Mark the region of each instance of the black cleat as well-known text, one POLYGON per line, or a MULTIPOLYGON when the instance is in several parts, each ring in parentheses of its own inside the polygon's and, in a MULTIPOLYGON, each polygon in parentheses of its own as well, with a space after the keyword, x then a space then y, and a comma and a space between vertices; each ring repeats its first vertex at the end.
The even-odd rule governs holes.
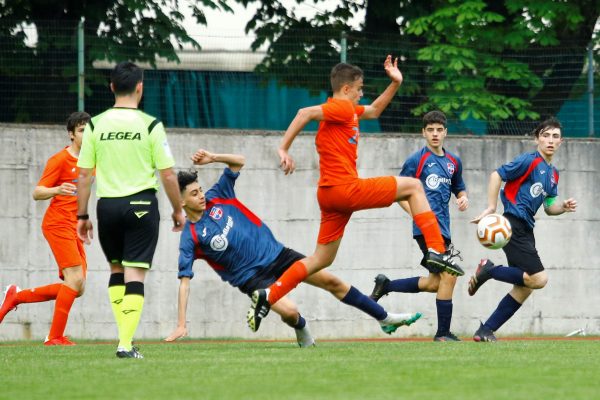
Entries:
POLYGON ((139 352, 139 349, 135 346, 133 346, 131 350, 128 351, 123 348, 119 347, 117 350, 116 355, 119 358, 129 358, 144 359, 143 355, 139 352))
POLYGON ((491 270, 496 267, 492 262, 487 259, 482 259, 478 265, 475 273, 470 279, 468 285, 468 292, 470 296, 473 296, 482 285, 488 280, 492 278, 491 274, 491 270))
POLYGON ((480 327, 479 328, 475 333, 472 339, 476 342, 496 342, 497 340, 495 336, 493 331, 485 326, 483 323, 480 323, 480 327))
POLYGON ((457 336, 450 332, 447 332, 447 333, 443 335, 438 335, 434 336, 433 341, 438 342, 457 342, 461 341, 457 336))
POLYGON ((383 296, 388 294, 386 288, 390 281, 388 277, 383 274, 378 274, 375 279, 375 285, 372 292, 369 297, 376 302, 383 296))
POLYGON ((446 272, 455 276, 463 276, 465 271, 457 264, 454 258, 458 258, 462 260, 462 258, 459 251, 455 250, 452 245, 447 251, 441 254, 431 248, 425 257, 426 267, 431 273, 437 273, 446 272))
POLYGON ((254 332, 258 330, 261 322, 263 318, 267 316, 270 310, 270 305, 268 301, 268 289, 259 289, 252 292, 251 301, 251 306, 247 313, 247 323, 250 329, 254 332))

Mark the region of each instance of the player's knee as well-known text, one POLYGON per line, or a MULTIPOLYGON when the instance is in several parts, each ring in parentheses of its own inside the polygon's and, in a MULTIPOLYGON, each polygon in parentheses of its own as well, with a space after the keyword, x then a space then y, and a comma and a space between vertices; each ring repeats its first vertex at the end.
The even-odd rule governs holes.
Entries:
POLYGON ((532 289, 540 289, 544 288, 547 284, 548 280, 548 275, 543 272, 532 275, 525 275, 525 279, 524 279, 526 286, 532 289))
POLYGON ((421 281, 419 284, 419 289, 424 292, 430 292, 434 293, 438 291, 440 282, 439 278, 437 279, 433 279, 429 278, 431 279, 426 279, 421 281))
POLYGON ((411 194, 418 191, 423 191, 422 185, 419 179, 410 177, 396 177, 398 187, 399 191, 400 191, 406 194, 411 194))
POLYGON ((545 287, 548 281, 548 277, 546 276, 542 277, 537 278, 539 279, 534 280, 533 287, 535 289, 540 289, 545 287))
POLYGON ((326 290, 334 294, 334 295, 339 292, 345 290, 345 286, 346 286, 340 279, 334 276, 329 276, 323 280, 324 288, 326 290))
POLYGON ((77 297, 81 297, 84 294, 85 290, 85 280, 83 280, 81 286, 79 287, 77 297))

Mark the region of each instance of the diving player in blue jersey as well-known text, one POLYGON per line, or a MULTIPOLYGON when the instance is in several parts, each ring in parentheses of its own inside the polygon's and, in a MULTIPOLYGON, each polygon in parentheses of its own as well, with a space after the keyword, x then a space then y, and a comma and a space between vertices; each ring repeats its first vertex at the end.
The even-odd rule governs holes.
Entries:
MULTIPOLYGON (((422 134, 426 141, 426 145, 407 159, 400 173, 401 176, 413 177, 421 180, 430 206, 438 221, 447 248, 451 249, 449 202, 454 193, 459 211, 465 211, 468 207, 468 199, 465 185, 462 176, 462 163, 459 157, 446 150, 443 146, 447 131, 447 119, 442 111, 431 111, 424 115, 422 134)), ((371 298, 377 301, 383 296, 391 292, 401 292, 408 293, 429 292, 436 293, 436 304, 438 320, 438 327, 433 341, 460 341, 450 330, 453 308, 452 297, 457 277, 445 272, 430 268, 422 259, 421 265, 429 270, 428 276, 391 280, 383 274, 377 275, 371 298)), ((413 236, 424 255, 428 252, 422 232, 413 222, 413 236)), ((411 214, 410 208, 407 201, 398 202, 404 210, 411 214)))
MULTIPOLYGON (((186 311, 189 294, 189 284, 194 275, 192 268, 194 260, 203 258, 222 279, 249 296, 254 290, 271 285, 295 262, 305 257, 301 254, 286 247, 277 241, 267 225, 236 198, 234 186, 245 161, 244 156, 231 154, 216 154, 200 149, 191 157, 195 165, 203 165, 216 162, 224 162, 227 166, 216 184, 204 194, 198 183, 196 172, 178 172, 178 178, 182 199, 182 204, 187 216, 187 220, 181 235, 179 253, 179 267, 178 326, 166 340, 171 341, 186 335, 186 311)), ((344 303, 356 307, 379 321, 383 332, 392 333, 400 326, 412 324, 421 317, 420 313, 413 314, 407 313, 396 314, 388 313, 378 304, 352 286, 347 284, 329 272, 323 270, 306 277, 305 282, 328 291, 344 303)), ((305 320, 299 313, 295 304, 285 296, 271 307, 287 325, 295 329, 299 346, 304 347, 314 345, 314 340, 308 331, 305 320)))
POLYGON ((512 228, 512 238, 503 249, 507 258, 508 266, 496 265, 486 259, 481 260, 474 275, 469 279, 468 292, 472 297, 487 280, 492 279, 513 284, 513 288, 500 302, 497 308, 488 319, 475 333, 473 339, 477 342, 493 342, 497 340, 494 333, 515 314, 534 289, 541 289, 546 285, 548 278, 536 249, 533 231, 535 223, 534 216, 542 204, 547 215, 553 216, 576 211, 577 203, 573 198, 557 202, 559 174, 551 162, 554 155, 562 143, 562 126, 556 118, 549 118, 538 125, 532 132, 538 149, 534 152, 522 154, 509 163, 503 165, 491 174, 488 187, 488 207, 472 222, 476 223, 485 216, 496 212, 499 191, 504 209, 504 216, 510 221, 512 228), (502 182, 506 182, 504 189, 500 192, 502 182))

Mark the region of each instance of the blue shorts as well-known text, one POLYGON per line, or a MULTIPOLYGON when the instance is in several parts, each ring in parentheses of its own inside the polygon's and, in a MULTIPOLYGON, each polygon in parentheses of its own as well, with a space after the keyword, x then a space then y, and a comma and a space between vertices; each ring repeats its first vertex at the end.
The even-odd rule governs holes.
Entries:
POLYGON ((512 229, 512 235, 510 240, 503 250, 506 255, 509 267, 515 267, 525 272, 530 275, 532 275, 545 270, 535 246, 535 239, 533 229, 528 225, 526 221, 511 214, 505 213, 504 215, 510 222, 512 229))

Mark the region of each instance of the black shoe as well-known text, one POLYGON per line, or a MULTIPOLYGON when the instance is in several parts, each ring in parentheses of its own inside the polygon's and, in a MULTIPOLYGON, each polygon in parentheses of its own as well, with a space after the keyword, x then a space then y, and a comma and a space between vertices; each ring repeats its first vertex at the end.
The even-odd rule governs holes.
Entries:
POLYGON ((445 333, 447 334, 437 336, 439 335, 434 336, 433 341, 440 342, 453 342, 451 341, 457 342, 461 341, 457 336, 450 332, 445 333))
POLYGON ((451 245, 445 253, 441 254, 431 248, 425 257, 426 267, 431 273, 437 273, 446 272, 455 276, 463 276, 465 271, 457 264, 454 258, 458 258, 462 260, 462 258, 459 251, 455 250, 451 245))
POLYGON ((387 289, 386 291, 387 286, 390 281, 384 274, 378 274, 375 279, 375 285, 372 292, 369 297, 376 302, 383 296, 388 294, 387 289))
POLYGON ((476 342, 496 342, 497 340, 495 336, 493 331, 485 326, 483 323, 480 323, 480 327, 479 328, 475 333, 472 339, 476 342))
POLYGON ((129 358, 144 359, 143 355, 139 352, 139 349, 135 346, 133 346, 131 350, 128 351, 123 348, 118 348, 116 354, 117 358, 129 358))
POLYGON ((247 322, 250 329, 254 332, 258 330, 262 319, 266 317, 270 310, 270 305, 268 301, 268 289, 259 289, 252 292, 251 301, 251 306, 247 313, 247 322))
POLYGON ((486 259, 481 259, 480 263, 479 263, 475 273, 470 279, 468 285, 468 292, 470 296, 473 296, 482 285, 488 280, 492 278, 491 274, 491 270, 496 267, 492 262, 486 259))

